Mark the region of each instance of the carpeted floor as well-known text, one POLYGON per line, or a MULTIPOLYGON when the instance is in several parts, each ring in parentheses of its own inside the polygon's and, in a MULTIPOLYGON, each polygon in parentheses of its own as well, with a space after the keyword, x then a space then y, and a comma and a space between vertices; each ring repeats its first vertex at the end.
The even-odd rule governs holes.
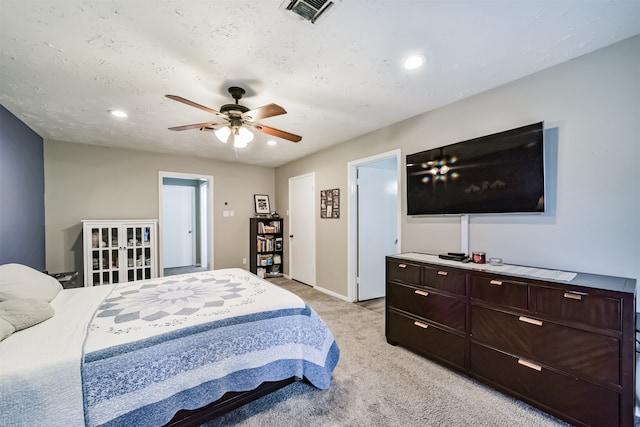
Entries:
POLYGON ((341 358, 333 374, 331 387, 327 390, 318 390, 302 382, 297 382, 210 422, 205 426, 286 427, 390 426, 417 427, 476 426, 547 427, 567 425, 546 414, 403 349, 386 344, 384 332, 384 314, 335 298, 293 281, 282 278, 271 281, 301 296, 328 324, 341 350, 341 358))
POLYGON ((360 306, 378 313, 384 315, 385 309, 385 298, 377 298, 375 299, 362 301, 355 303, 360 306))
POLYGON ((168 268, 164 268, 164 276, 169 276, 183 274, 197 272, 202 271, 206 271, 209 269, 205 266, 196 265, 192 266, 188 266, 168 268))

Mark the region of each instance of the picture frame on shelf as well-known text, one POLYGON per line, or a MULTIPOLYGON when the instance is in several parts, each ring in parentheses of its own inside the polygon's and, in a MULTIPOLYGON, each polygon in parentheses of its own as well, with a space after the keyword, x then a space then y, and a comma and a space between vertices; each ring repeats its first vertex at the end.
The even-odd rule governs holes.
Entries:
POLYGON ((254 194, 255 213, 259 215, 267 215, 271 213, 270 209, 269 196, 260 194, 254 194))

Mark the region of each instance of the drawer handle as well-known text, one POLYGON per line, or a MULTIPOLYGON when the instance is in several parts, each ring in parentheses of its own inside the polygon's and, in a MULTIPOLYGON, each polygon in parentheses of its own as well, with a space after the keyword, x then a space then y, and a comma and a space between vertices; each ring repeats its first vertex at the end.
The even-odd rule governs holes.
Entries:
POLYGON ((500 287, 503 283, 502 281, 498 280, 492 280, 491 279, 490 284, 495 285, 499 285, 500 287))
POLYGON ((565 292, 564 295, 565 298, 576 300, 580 300, 582 299, 582 295, 572 293, 568 292, 565 292))
POLYGON ((398 267, 403 269, 407 267, 407 265, 405 264, 399 264, 398 267))
POLYGON ((429 295, 429 292, 424 291, 420 290, 415 290, 415 294, 422 295, 420 296, 425 296, 425 297, 429 295))
POLYGON ((543 324, 543 322, 542 321, 530 318, 524 316, 520 316, 518 320, 523 322, 538 326, 542 326, 543 324))
POLYGON ((519 359, 518 362, 520 364, 527 367, 541 372, 542 368, 541 366, 525 360, 521 359, 519 359))
POLYGON ((418 321, 414 321, 414 325, 420 327, 424 329, 426 329, 430 326, 429 325, 418 321))
POLYGON ((444 271, 438 271, 438 273, 436 274, 443 276, 447 276, 448 274, 448 272, 444 271))

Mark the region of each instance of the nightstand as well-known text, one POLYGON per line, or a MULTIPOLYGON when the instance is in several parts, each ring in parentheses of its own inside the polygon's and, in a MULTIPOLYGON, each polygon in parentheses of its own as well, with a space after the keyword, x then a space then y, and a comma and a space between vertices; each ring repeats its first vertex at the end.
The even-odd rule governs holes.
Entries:
POLYGON ((62 285, 64 289, 67 289, 80 287, 79 282, 77 284, 78 272, 65 272, 61 273, 53 273, 49 275, 53 277, 59 281, 62 285))

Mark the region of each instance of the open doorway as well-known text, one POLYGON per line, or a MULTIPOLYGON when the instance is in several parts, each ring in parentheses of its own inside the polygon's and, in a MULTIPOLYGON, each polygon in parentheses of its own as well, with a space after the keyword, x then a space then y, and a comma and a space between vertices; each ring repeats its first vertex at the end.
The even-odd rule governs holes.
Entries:
POLYGON ((349 162, 348 167, 348 228, 348 277, 349 281, 348 296, 349 301, 361 301, 385 298, 385 256, 398 253, 400 247, 400 198, 398 192, 400 180, 400 149, 349 162))
POLYGON ((159 265, 161 274, 165 276, 213 269, 213 177, 160 171, 159 177, 159 265))

